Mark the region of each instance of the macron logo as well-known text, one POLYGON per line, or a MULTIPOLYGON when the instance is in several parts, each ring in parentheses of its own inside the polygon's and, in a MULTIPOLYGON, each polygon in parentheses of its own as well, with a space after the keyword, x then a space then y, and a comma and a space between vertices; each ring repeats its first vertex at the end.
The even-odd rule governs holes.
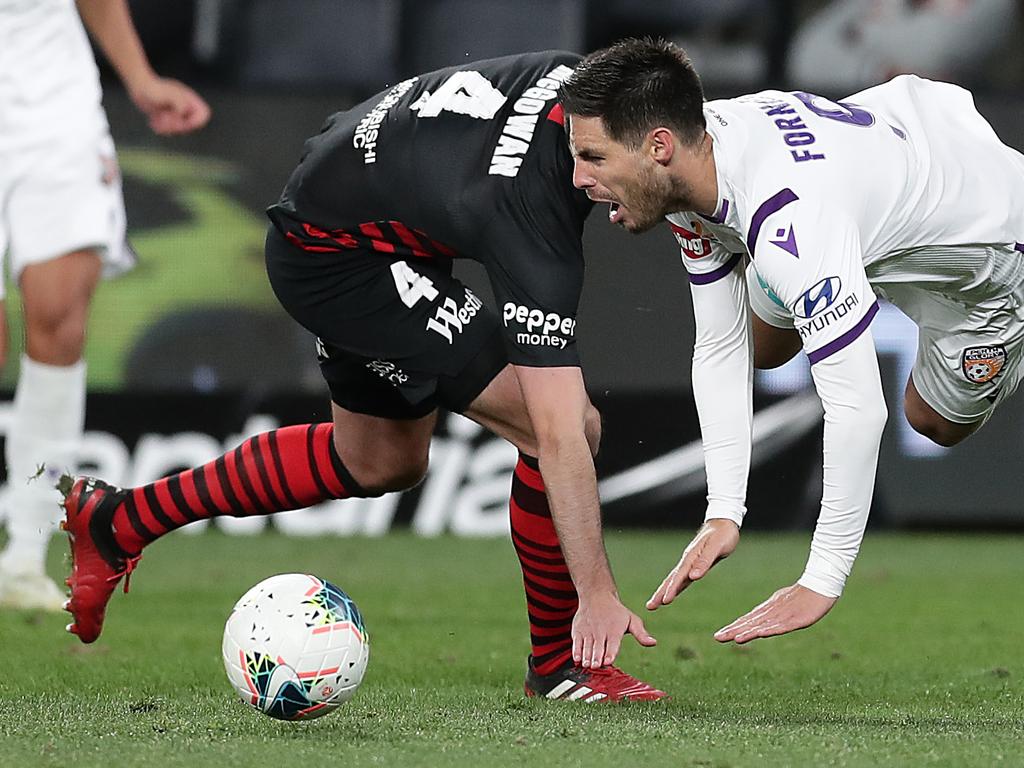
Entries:
POLYGON ((789 225, 788 230, 781 228, 777 230, 775 235, 776 239, 769 241, 773 244, 781 248, 795 257, 799 259, 799 255, 793 226, 789 225))

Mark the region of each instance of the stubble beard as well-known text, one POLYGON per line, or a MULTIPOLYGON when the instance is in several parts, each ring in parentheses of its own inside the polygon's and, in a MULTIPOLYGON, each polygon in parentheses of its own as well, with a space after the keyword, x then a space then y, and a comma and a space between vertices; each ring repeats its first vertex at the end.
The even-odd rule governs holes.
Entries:
POLYGON ((693 198, 691 185, 673 179, 664 175, 658 175, 651 169, 645 168, 641 170, 631 198, 632 205, 628 206, 632 220, 623 224, 631 234, 641 234, 655 228, 668 214, 682 210, 688 210, 689 201, 693 198))

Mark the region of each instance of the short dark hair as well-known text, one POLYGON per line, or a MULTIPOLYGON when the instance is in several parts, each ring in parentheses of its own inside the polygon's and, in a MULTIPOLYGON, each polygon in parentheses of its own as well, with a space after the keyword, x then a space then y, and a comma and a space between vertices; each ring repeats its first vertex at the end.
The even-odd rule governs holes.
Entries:
POLYGON ((704 95, 699 76, 682 48, 666 40, 647 37, 626 39, 587 55, 559 91, 559 101, 570 116, 600 117, 610 138, 633 148, 639 147, 650 129, 663 125, 675 130, 684 142, 695 144, 702 139, 706 126, 703 110, 704 95))

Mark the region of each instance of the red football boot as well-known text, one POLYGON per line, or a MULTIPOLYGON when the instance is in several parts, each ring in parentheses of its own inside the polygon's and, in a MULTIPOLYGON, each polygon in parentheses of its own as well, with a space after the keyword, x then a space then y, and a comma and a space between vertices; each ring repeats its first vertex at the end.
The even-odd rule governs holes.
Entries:
POLYGON ((128 592, 128 578, 142 555, 129 556, 122 552, 115 543, 111 525, 114 511, 125 495, 124 491, 94 478, 81 477, 76 479, 64 497, 65 520, 60 526, 69 534, 72 571, 66 583, 70 588, 70 598, 63 607, 72 614, 74 620, 66 629, 85 643, 93 643, 101 633, 107 604, 120 579, 125 576, 124 593, 128 592))
POLYGON ((524 689, 527 696, 586 702, 656 701, 669 698, 668 694, 631 676, 614 666, 584 669, 571 663, 546 676, 539 675, 535 670, 530 657, 524 689))

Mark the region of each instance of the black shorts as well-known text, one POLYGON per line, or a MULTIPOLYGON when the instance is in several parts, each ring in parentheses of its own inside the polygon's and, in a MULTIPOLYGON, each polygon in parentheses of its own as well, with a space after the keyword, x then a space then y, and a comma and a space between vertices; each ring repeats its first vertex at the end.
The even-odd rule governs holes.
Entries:
POLYGON ((416 419, 439 407, 461 413, 508 363, 501 322, 465 285, 451 275, 451 259, 390 258, 386 253, 350 249, 342 253, 308 251, 291 244, 272 226, 266 240, 266 264, 271 286, 286 312, 317 337, 321 370, 336 404, 350 411, 392 419, 416 419))

